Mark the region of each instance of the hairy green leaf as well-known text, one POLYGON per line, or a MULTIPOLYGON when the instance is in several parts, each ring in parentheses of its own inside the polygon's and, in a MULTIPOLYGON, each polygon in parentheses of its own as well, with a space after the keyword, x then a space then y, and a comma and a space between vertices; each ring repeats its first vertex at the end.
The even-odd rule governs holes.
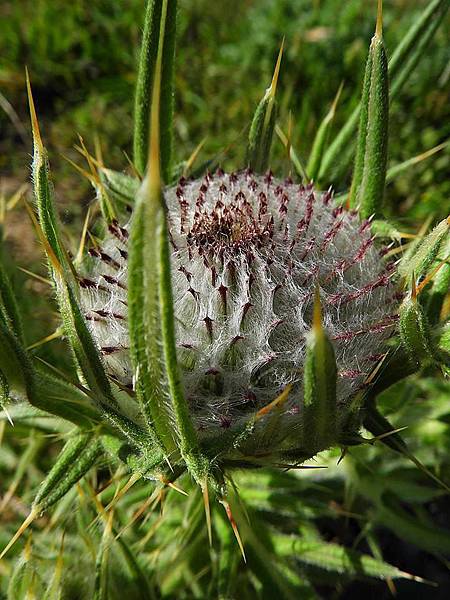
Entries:
POLYGON ((48 509, 64 496, 91 468, 102 452, 102 447, 95 434, 89 433, 80 433, 71 437, 62 450, 58 458, 39 489, 34 499, 33 506, 33 510, 38 514, 48 509))
POLYGON ((0 261, 0 318, 5 321, 14 332, 18 339, 23 343, 24 338, 23 333, 23 328, 18 306, 7 274, 3 266, 0 261))
POLYGON ((440 250, 450 231, 450 217, 442 221, 427 235, 417 240, 404 254, 398 268, 399 273, 406 281, 410 281, 413 276, 419 278, 424 275, 439 262, 438 258, 440 250))
POLYGON ((314 309, 313 325, 307 340, 304 368, 304 397, 305 415, 304 436, 308 439, 312 450, 325 447, 335 439, 336 415, 336 392, 337 370, 335 355, 332 344, 323 328, 319 293, 317 290, 314 309))
POLYGON ((299 562, 326 570, 331 571, 343 576, 362 578, 368 577, 385 580, 403 578, 415 581, 424 581, 420 578, 405 572, 383 561, 339 545, 337 544, 318 541, 310 541, 296 540, 292 543, 292 550, 299 562))
POLYGON ((114 170, 104 168, 100 170, 100 176, 106 190, 111 197, 118 202, 124 204, 133 204, 140 186, 140 181, 136 178, 114 170))
POLYGON ((425 313, 418 298, 408 296, 402 303, 399 310, 399 329, 402 342, 409 354, 411 361, 421 364, 432 362, 434 359, 432 348, 430 327, 425 313))
POLYGON ((160 145, 161 153, 161 167, 163 178, 166 183, 170 181, 172 147, 173 109, 173 77, 176 29, 177 0, 148 0, 146 12, 136 88, 134 122, 134 162, 139 173, 143 175, 147 166, 149 150, 150 128, 150 110, 159 45, 160 39, 164 39, 161 63, 161 111, 159 117, 160 145))
MULTIPOLYGON (((417 20, 411 27, 399 45, 393 53, 389 63, 389 73, 391 85, 390 94, 391 99, 399 93, 424 53, 425 49, 432 39, 437 29, 444 19, 450 5, 449 0, 433 0, 423 11, 417 20)), ((319 175, 319 182, 334 180, 348 168, 352 159, 352 154, 345 155, 345 150, 353 145, 352 141, 360 118, 361 104, 355 109, 335 138, 324 155, 319 175)))
POLYGON ((365 73, 361 103, 361 110, 355 164, 349 200, 350 207, 358 208, 362 218, 366 218, 374 214, 380 215, 382 211, 386 173, 387 157, 389 110, 389 88, 387 62, 381 30, 381 16, 380 14, 376 32, 371 43, 365 73))

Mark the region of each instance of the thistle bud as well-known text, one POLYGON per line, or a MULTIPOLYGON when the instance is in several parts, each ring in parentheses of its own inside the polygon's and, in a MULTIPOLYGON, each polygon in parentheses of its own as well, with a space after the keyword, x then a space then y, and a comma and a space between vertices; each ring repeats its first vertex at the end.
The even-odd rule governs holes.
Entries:
MULTIPOLYGON (((240 437, 239 448, 226 448, 227 453, 240 452, 246 456, 290 452, 306 458, 348 437, 346 426, 351 398, 360 391, 383 351, 384 343, 396 326, 398 297, 392 281, 393 267, 385 263, 371 233, 369 220, 361 223, 357 215, 333 205, 331 192, 316 192, 312 187, 274 178, 270 172, 263 176, 248 171, 226 174, 220 170, 195 181, 182 180, 164 192, 172 254, 171 268, 178 360, 182 375, 183 389, 201 441, 245 430, 253 422, 251 434, 240 437), (321 294, 321 323, 329 355, 335 357, 336 381, 335 407, 329 416, 334 426, 324 426, 327 416, 321 412, 320 430, 311 433, 307 407, 311 402, 304 388, 307 350, 311 343, 315 294, 321 294), (272 411, 260 412, 282 394, 282 399, 272 411)), ((91 248, 92 268, 81 281, 83 309, 111 379, 122 387, 133 389, 133 377, 127 321, 127 243, 129 227, 113 223, 102 247, 91 248)))

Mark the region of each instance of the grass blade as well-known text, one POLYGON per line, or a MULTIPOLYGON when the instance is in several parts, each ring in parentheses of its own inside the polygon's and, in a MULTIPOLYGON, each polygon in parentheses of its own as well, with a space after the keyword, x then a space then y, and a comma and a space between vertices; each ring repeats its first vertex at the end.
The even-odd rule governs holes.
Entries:
POLYGON ((425 160, 431 156, 442 150, 448 146, 450 142, 446 141, 428 150, 420 154, 400 163, 393 166, 388 169, 386 177, 386 183, 389 183, 394 180, 398 175, 425 160))
POLYGON ((318 176, 328 139, 330 127, 334 118, 341 93, 343 88, 343 84, 341 84, 330 109, 324 118, 319 127, 313 142, 311 153, 306 167, 306 171, 309 179, 315 181, 318 176))
POLYGON ((258 173, 262 173, 267 170, 269 163, 272 140, 275 123, 276 113, 275 98, 284 43, 284 39, 279 52, 271 84, 267 89, 256 110, 251 124, 248 142, 247 155, 248 166, 254 171, 258 173))

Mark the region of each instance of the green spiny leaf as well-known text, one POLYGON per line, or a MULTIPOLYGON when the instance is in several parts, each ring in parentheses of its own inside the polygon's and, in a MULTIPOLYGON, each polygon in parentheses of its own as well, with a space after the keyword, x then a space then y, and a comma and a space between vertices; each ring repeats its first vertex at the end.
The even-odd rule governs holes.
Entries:
POLYGON ((148 0, 145 18, 144 30, 139 65, 135 99, 134 130, 134 160, 136 168, 140 174, 144 174, 147 164, 149 146, 150 126, 150 108, 152 96, 159 43, 162 34, 164 44, 161 65, 161 104, 162 108, 159 118, 161 158, 161 168, 164 181, 169 182, 170 178, 172 147, 173 93, 173 76, 175 47, 177 0, 148 0))
POLYGON ((78 436, 71 438, 61 452, 59 457, 42 484, 35 498, 30 512, 28 516, 0 554, 1 560, 17 540, 39 515, 57 502, 88 472, 102 452, 102 446, 96 435, 90 433, 83 433, 78 436))
POLYGON ((169 423, 169 392, 162 348, 164 342, 160 317, 160 285, 159 281, 160 259, 160 243, 164 244, 165 227, 165 217, 161 193, 159 144, 160 140, 159 126, 160 122, 160 89, 162 73, 162 59, 164 52, 167 11, 167 2, 162 2, 158 20, 159 26, 156 46, 152 51, 155 55, 150 74, 151 78, 152 99, 147 102, 148 113, 146 117, 153 144, 150 149, 154 154, 150 172, 148 145, 145 146, 148 171, 137 195, 131 230, 129 252, 128 289, 130 340, 131 355, 136 375, 136 394, 149 431, 154 431, 159 441, 168 452, 172 452, 175 448, 171 427, 169 423), (155 184, 150 186, 149 176, 155 184))
POLYGON ((355 165, 349 200, 350 207, 358 208, 362 218, 366 218, 374 214, 380 215, 382 211, 386 172, 389 110, 389 91, 387 62, 382 35, 381 14, 381 9, 379 9, 376 32, 371 43, 365 73, 361 103, 361 109, 355 165))
POLYGON ((398 268, 398 273, 408 281, 410 281, 413 275, 419 278, 429 271, 435 264, 442 246, 450 231, 450 217, 442 221, 426 236, 420 239, 407 250, 403 256, 398 268))
POLYGON ((413 293, 405 298, 402 303, 399 310, 399 330, 402 343, 409 354, 410 360, 419 365, 430 363, 434 360, 432 348, 430 327, 425 313, 418 298, 415 294, 415 289, 413 289, 413 293))
POLYGON ((371 231, 379 237, 382 238, 388 238, 399 242, 404 236, 398 225, 394 222, 383 219, 374 219, 371 223, 371 231))
POLYGON ((8 330, 4 323, 0 319, 0 357, 3 374, 8 383, 12 395, 26 398, 34 407, 59 416, 81 426, 90 426, 96 415, 94 411, 80 402, 80 395, 74 392, 70 387, 63 384, 55 386, 56 380, 40 373, 34 369, 28 354, 14 334, 8 330))
POLYGON ((155 264, 156 256, 151 264, 144 261, 144 244, 149 242, 146 230, 149 225, 156 226, 155 221, 148 221, 145 205, 138 195, 132 223, 129 247, 128 296, 130 337, 130 349, 136 376, 136 393, 146 420, 148 429, 154 428, 159 438, 168 449, 173 449, 170 432, 167 423, 167 392, 161 387, 164 385, 162 375, 163 367, 161 363, 160 350, 161 338, 154 335, 154 329, 158 322, 157 314, 158 302, 156 282, 154 280, 149 286, 144 271, 144 263, 150 268, 155 264))
POLYGON ((293 540, 286 539, 287 544, 291 543, 293 552, 300 563, 302 563, 337 573, 342 576, 362 578, 368 577, 385 580, 390 579, 404 578, 419 582, 425 582, 421 578, 404 572, 397 568, 383 561, 350 549, 333 543, 319 541, 301 540, 293 540))
POLYGON ((32 128, 33 140, 33 153, 32 178, 36 204, 40 220, 40 225, 44 237, 48 245, 47 252, 54 265, 58 264, 60 268, 66 272, 67 278, 71 272, 69 261, 60 239, 57 221, 53 203, 53 190, 51 181, 49 175, 49 164, 46 150, 43 144, 40 132, 29 79, 28 72, 26 72, 28 98, 32 128))
MULTIPOLYGON (((421 57, 425 54, 424 50, 430 42, 439 26, 443 20, 450 4, 449 0, 433 0, 423 11, 417 20, 412 26, 392 55, 389 64, 389 75, 391 84, 390 95, 391 99, 399 93, 411 74, 421 57)), ((352 158, 352 154, 345 155, 345 150, 352 146, 354 136, 360 116, 361 104, 354 110, 324 155, 319 175, 319 181, 334 180, 344 172, 349 165, 352 158)))
POLYGON ((433 523, 429 522, 427 523, 422 521, 415 516, 410 516, 401 506, 401 504, 392 494, 386 493, 382 496, 382 500, 378 505, 375 520, 380 524, 392 531, 400 538, 409 542, 415 546, 433 554, 443 554, 445 555, 450 553, 450 535, 446 531, 439 528, 433 523))
POLYGON ((41 138, 29 80, 27 75, 28 93, 32 125, 34 150, 33 159, 33 178, 34 190, 39 218, 39 225, 30 208, 29 213, 46 251, 50 272, 54 280, 57 298, 65 332, 74 354, 86 381, 99 404, 106 403, 112 405, 116 404, 112 391, 96 347, 81 311, 74 290, 76 286, 76 274, 65 249, 60 239, 56 217, 53 205, 52 190, 49 174, 49 168, 46 152, 41 138))
POLYGON ((3 266, 0 261, 0 318, 6 321, 20 341, 23 342, 23 329, 19 310, 9 279, 3 266))
POLYGON ((103 168, 100 171, 100 176, 107 192, 118 202, 124 204, 132 204, 134 201, 138 192, 140 183, 138 179, 114 170, 103 168))
POLYGON ((132 445, 137 448, 143 449, 152 448, 153 438, 147 434, 148 433, 138 425, 125 416, 108 407, 104 407, 104 414, 114 428, 132 445))
POLYGON ((38 514, 48 509, 68 492, 90 469, 102 452, 102 447, 97 437, 91 433, 80 433, 70 438, 60 453, 55 463, 40 487, 35 497, 33 504, 33 510, 38 514))
POLYGON ((188 467, 198 483, 205 483, 209 463, 200 451, 196 432, 183 391, 177 361, 171 277, 170 254, 165 210, 161 184, 159 144, 159 123, 162 62, 164 42, 164 27, 165 11, 162 12, 161 33, 156 63, 151 110, 151 137, 147 173, 138 196, 132 227, 130 250, 129 298, 131 344, 135 367, 138 371, 138 393, 149 425, 154 427, 167 450, 173 451, 173 433, 170 418, 171 410, 175 419, 177 442, 188 467))
POLYGON ((450 290, 450 236, 442 245, 437 257, 440 262, 438 265, 438 270, 431 279, 432 285, 429 294, 427 308, 427 313, 428 317, 433 324, 438 322, 444 303, 446 297, 450 290), (445 261, 443 265, 441 261, 445 261))
POLYGON ((306 413, 305 417, 304 434, 310 440, 311 448, 322 448, 333 442, 335 438, 336 416, 336 391, 337 369, 334 349, 322 325, 322 319, 319 290, 316 290, 314 309, 313 325, 307 340, 304 368, 304 404, 306 413))

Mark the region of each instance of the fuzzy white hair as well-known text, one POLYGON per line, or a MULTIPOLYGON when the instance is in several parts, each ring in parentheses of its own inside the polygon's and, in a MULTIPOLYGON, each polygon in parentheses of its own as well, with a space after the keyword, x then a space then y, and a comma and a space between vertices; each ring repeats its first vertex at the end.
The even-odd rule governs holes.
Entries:
MULTIPOLYGON (((338 371, 337 393, 338 415, 345 413, 345 407, 364 382, 382 353, 385 341, 395 327, 398 298, 392 281, 393 267, 386 262, 371 233, 369 221, 360 222, 355 213, 333 205, 331 192, 315 192, 312 187, 276 179, 270 174, 259 176, 247 171, 229 174, 219 171, 200 180, 180 182, 164 191, 172 248, 172 279, 179 361, 183 377, 185 393, 198 429, 206 435, 214 430, 233 426, 271 401, 289 384, 294 385, 289 400, 284 407, 283 421, 296 434, 301 429, 302 379, 306 337, 311 327, 314 292, 318 287, 322 303, 324 327, 334 346, 338 371)), ((129 227, 113 224, 101 248, 90 249, 95 261, 90 272, 82 281, 82 305, 110 376, 124 386, 133 386, 127 323, 127 243, 129 227)))

